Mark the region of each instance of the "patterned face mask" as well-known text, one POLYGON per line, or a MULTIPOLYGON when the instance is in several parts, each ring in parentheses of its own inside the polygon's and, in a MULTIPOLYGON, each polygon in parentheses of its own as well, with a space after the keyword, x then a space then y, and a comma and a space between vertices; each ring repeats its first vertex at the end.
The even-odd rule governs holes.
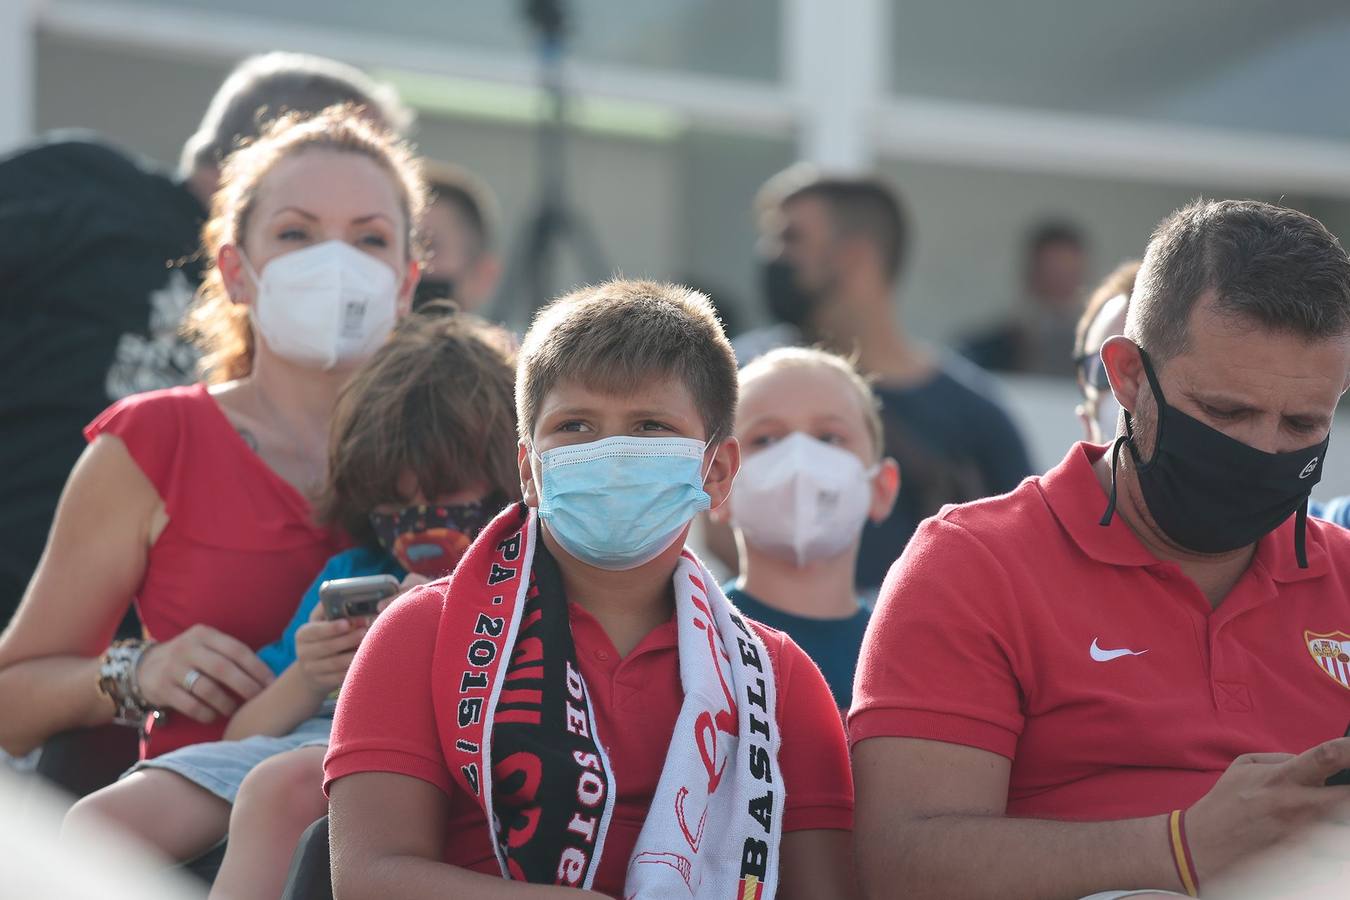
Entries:
POLYGON ((494 499, 476 503, 455 505, 423 505, 409 506, 392 513, 371 512, 370 521, 380 545, 409 572, 436 578, 450 574, 480 531, 504 505, 494 499))

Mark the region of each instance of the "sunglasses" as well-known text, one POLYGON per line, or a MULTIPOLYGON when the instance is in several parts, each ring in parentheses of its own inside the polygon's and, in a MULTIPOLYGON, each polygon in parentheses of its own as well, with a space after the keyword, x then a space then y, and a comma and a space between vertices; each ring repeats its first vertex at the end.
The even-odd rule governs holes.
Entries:
POLYGON ((1074 360, 1076 372, 1080 385, 1085 386, 1090 385, 1099 391, 1110 391, 1110 384, 1104 364, 1099 353, 1075 355, 1074 360))

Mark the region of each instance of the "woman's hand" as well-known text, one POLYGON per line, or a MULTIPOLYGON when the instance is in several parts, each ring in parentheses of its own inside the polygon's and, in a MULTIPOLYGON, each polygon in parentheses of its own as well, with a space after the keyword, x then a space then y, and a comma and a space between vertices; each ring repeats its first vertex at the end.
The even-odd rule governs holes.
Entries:
POLYGON ((146 650, 140 661, 137 678, 141 694, 155 708, 178 711, 199 722, 210 723, 220 716, 231 716, 241 703, 255 696, 275 678, 271 671, 246 644, 212 627, 198 624, 172 639, 155 645, 146 650))

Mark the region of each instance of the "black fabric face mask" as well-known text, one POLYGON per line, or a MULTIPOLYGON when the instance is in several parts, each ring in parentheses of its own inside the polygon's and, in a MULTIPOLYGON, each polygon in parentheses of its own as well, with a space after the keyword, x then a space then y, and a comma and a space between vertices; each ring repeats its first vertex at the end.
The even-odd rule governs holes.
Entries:
POLYGON ((412 308, 415 312, 429 303, 439 300, 447 300, 454 299, 455 281, 449 278, 436 278, 424 277, 417 284, 413 299, 412 308))
POLYGON ((801 329, 806 326, 817 304, 817 297, 799 287, 795 266, 780 257, 763 262, 761 272, 761 287, 768 310, 775 320, 801 329))
POLYGON ((1199 553, 1225 553, 1252 544, 1274 530, 1296 511, 1295 551, 1299 567, 1307 568, 1305 537, 1308 498, 1321 475, 1330 434, 1316 445, 1292 452, 1266 453, 1236 440, 1167 404, 1147 353, 1140 349, 1144 370, 1158 409, 1158 425, 1153 458, 1143 462, 1136 443, 1131 413, 1125 412, 1126 434, 1118 438, 1113 449, 1111 493, 1100 525, 1109 525, 1116 506, 1116 473, 1121 445, 1128 446, 1148 511, 1161 530, 1178 546, 1199 553))

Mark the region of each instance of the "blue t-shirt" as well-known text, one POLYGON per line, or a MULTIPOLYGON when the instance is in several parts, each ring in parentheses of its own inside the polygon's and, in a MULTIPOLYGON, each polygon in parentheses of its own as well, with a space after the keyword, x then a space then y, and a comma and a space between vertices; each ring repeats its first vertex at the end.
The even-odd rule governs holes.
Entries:
POLYGON ((906 387, 874 386, 881 403, 885 453, 900 462, 901 488, 892 516, 878 524, 865 525, 855 575, 860 591, 876 590, 920 522, 948 504, 961 503, 1012 491, 1033 469, 1021 434, 997 399, 998 389, 991 377, 968 361, 952 355, 943 357, 935 374, 922 384, 906 387))
POLYGON ((259 658, 276 674, 280 674, 297 660, 295 637, 300 627, 307 623, 314 609, 320 603, 319 590, 323 582, 334 579, 384 574, 392 575, 401 580, 407 575, 399 563, 381 549, 358 547, 340 553, 330 558, 304 595, 296 612, 280 639, 258 651, 259 658))
POLYGON ((1309 515, 1314 516, 1346 528, 1350 528, 1350 496, 1341 496, 1322 502, 1312 501, 1309 505, 1309 515))
POLYGON ((740 589, 728 586, 725 591, 727 598, 744 614, 752 619, 786 634, 793 639, 821 670, 840 709, 848 709, 851 705, 854 674, 863 638, 869 619, 869 612, 860 605, 858 611, 850 617, 839 619, 808 618, 781 611, 769 606, 740 589))

